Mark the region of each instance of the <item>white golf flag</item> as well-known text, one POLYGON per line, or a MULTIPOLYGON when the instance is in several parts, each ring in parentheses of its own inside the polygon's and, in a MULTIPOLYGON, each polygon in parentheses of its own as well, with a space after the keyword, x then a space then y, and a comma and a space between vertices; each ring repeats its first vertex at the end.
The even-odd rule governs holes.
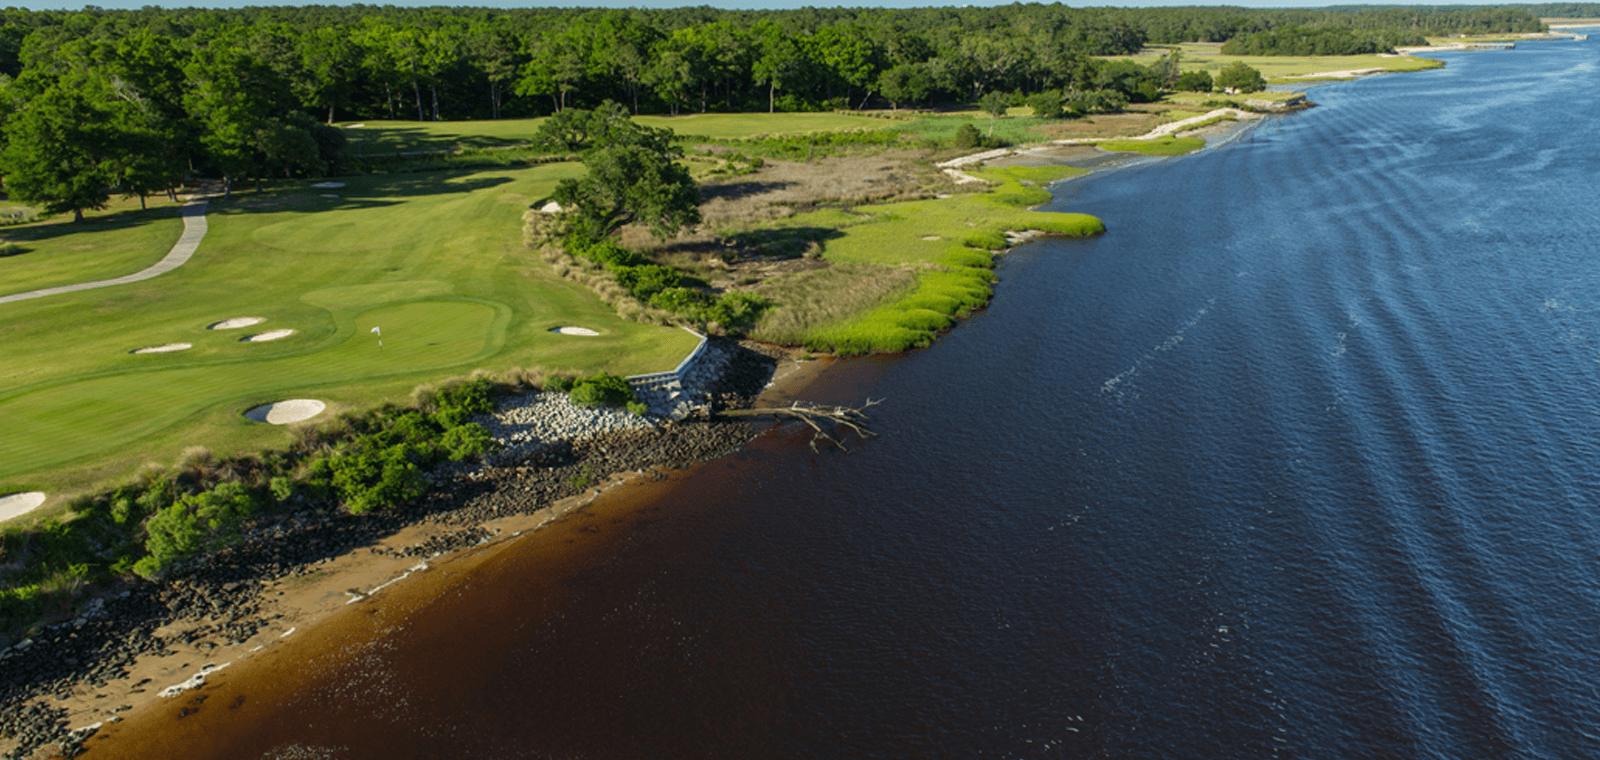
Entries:
POLYGON ((381 329, 376 326, 369 332, 381 335, 381 329))

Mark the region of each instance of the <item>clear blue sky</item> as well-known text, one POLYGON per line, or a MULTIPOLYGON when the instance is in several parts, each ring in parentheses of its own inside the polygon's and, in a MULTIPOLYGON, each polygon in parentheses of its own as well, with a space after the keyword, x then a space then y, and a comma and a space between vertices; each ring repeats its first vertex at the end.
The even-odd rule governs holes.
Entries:
MULTIPOLYGON (((885 7, 894 8, 940 6, 989 6, 1009 4, 1012 0, 972 0, 968 2, 939 2, 935 0, 566 0, 555 2, 516 2, 512 0, 486 0, 482 2, 450 2, 446 0, 368 0, 368 4, 410 7, 445 6, 452 5, 474 7, 553 7, 666 8, 705 5, 721 8, 762 9, 785 9, 803 7, 885 7)), ((103 0, 93 5, 110 9, 134 9, 149 5, 167 8, 195 7, 218 8, 235 8, 256 6, 352 5, 351 0, 113 0, 103 0)), ((1233 0, 1208 1, 1158 0, 1123 0, 1076 3, 1067 3, 1073 7, 1154 7, 1226 5, 1253 8, 1322 7, 1339 3, 1328 0, 1233 0)), ((50 0, 11 0, 7 5, 35 10, 80 10, 88 3, 50 0)), ((1464 4, 1498 5, 1498 3, 1468 1, 1464 4)), ((1403 0, 1392 4, 1410 4, 1403 0)))

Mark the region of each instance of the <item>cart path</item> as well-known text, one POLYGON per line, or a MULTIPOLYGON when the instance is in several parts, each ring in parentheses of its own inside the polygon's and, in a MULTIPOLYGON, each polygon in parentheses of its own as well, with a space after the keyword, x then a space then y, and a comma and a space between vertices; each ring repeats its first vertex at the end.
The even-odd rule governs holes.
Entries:
POLYGON ((185 264, 195 252, 207 231, 207 221, 205 215, 208 198, 200 197, 191 200, 182 207, 181 212, 184 226, 183 233, 166 256, 152 266, 135 273, 116 278, 34 290, 0 297, 1 304, 48 296, 132 283, 150 279, 171 271, 185 264))

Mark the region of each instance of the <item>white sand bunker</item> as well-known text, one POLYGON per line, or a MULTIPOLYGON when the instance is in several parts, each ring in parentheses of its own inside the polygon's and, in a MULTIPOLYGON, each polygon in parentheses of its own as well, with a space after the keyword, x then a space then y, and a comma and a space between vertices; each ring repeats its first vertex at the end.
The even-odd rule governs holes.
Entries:
POLYGON ((186 350, 192 348, 192 344, 188 343, 170 343, 157 346, 151 346, 139 348, 129 352, 135 354, 145 354, 170 352, 186 350))
POLYGON ((246 417, 254 421, 277 425, 282 425, 309 419, 321 413, 327 407, 323 401, 312 399, 291 399, 257 406, 245 412, 246 417))
POLYGON ((0 496, 0 521, 7 520, 29 512, 43 504, 47 498, 44 492, 24 492, 0 496))
POLYGON ((588 336, 596 336, 600 334, 593 330, 587 328, 572 326, 562 326, 564 327, 553 328, 549 331, 565 335, 588 336))
POLYGON ((266 321, 266 318, 256 317, 240 317, 238 318, 233 318, 213 323, 206 328, 209 330, 225 330, 236 329, 255 325, 266 321))
POLYGON ((267 342, 282 339, 290 336, 298 332, 293 329, 280 329, 251 335, 241 338, 241 342, 267 342))
POLYGON ((310 186, 313 188, 326 189, 344 188, 346 183, 330 181, 331 182, 323 182, 315 183, 310 186))

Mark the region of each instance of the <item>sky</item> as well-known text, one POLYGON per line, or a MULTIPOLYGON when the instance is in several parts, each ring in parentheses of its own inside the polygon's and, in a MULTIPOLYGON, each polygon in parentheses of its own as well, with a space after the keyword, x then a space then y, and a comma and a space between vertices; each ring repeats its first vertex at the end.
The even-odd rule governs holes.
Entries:
MULTIPOLYGON (((719 8, 748 9, 786 9, 804 7, 876 7, 895 8, 941 6, 991 6, 1008 4, 1014 0, 772 0, 558 0, 554 2, 518 2, 512 0, 368 0, 368 4, 410 7, 443 6, 494 7, 546 7, 665 8, 706 5, 719 8)), ((1251 8, 1324 7, 1343 3, 1325 0, 1090 0, 1086 2, 1068 2, 1071 7, 1157 7, 1226 5, 1251 8)), ((235 8, 256 6, 352 5, 354 0, 102 0, 92 5, 109 9, 133 9, 152 5, 165 8, 197 7, 216 8, 235 8)), ((5 5, 33 10, 80 10, 87 4, 81 0, 12 0, 5 5)), ((1475 0, 1456 0, 1453 4, 1478 4, 1489 6, 1502 4, 1475 0)), ((1393 4, 1408 4, 1407 0, 1401 0, 1393 4)))

